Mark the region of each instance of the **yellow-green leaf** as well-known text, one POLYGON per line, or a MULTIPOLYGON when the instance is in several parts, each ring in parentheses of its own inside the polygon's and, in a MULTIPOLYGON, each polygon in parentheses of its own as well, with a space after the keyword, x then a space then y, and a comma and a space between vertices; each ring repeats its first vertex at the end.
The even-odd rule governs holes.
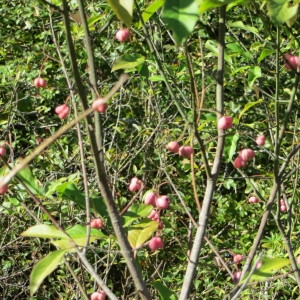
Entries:
POLYGON ((67 236, 62 232, 55 227, 50 225, 43 224, 39 224, 29 228, 20 235, 25 236, 31 237, 48 238, 66 238, 67 236))
POLYGON ((108 3, 115 13, 119 19, 121 21, 127 25, 129 27, 130 27, 132 22, 133 8, 133 0, 107 0, 108 3))
POLYGON ((63 257, 66 252, 65 250, 59 250, 52 252, 38 262, 34 267, 31 273, 30 278, 30 292, 31 296, 38 290, 41 284, 46 277, 56 269, 58 265, 62 262, 63 258, 63 257))

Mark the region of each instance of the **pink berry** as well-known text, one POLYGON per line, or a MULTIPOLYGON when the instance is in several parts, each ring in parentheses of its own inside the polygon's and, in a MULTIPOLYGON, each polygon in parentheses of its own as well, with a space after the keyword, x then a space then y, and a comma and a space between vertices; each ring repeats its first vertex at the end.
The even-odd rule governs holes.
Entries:
POLYGON ((234 281, 237 282, 238 282, 241 276, 242 272, 240 271, 235 272, 233 273, 234 281))
POLYGON ((256 142, 258 146, 262 146, 266 143, 265 142, 266 139, 264 135, 259 135, 258 137, 257 135, 256 142))
POLYGON ((300 255, 298 255, 296 259, 297 264, 300 264, 300 255))
POLYGON ((152 210, 150 214, 149 213, 148 218, 154 221, 160 222, 158 221, 160 221, 160 217, 157 211, 156 210, 152 210))
POLYGON ((170 200, 168 196, 163 195, 163 196, 158 197, 156 201, 156 207, 159 209, 167 209, 169 206, 170 200))
POLYGON ((179 155, 185 158, 190 159, 192 154, 193 154, 194 151, 192 147, 188 146, 181 146, 178 151, 179 155))
POLYGON ((256 265, 256 269, 259 269, 262 265, 262 261, 258 261, 256 265))
POLYGON ((253 159, 255 156, 255 152, 251 149, 247 148, 245 149, 244 149, 239 152, 239 156, 245 161, 247 162, 249 160, 253 159))
POLYGON ((218 128, 221 129, 225 129, 232 128, 233 124, 233 118, 230 116, 222 116, 218 121, 218 128))
POLYGON ((131 33, 130 35, 130 30, 127 28, 120 28, 116 33, 116 39, 121 42, 123 42, 127 41, 130 37, 131 33))
POLYGON ((2 185, 4 186, 0 186, 0 194, 2 194, 2 195, 6 193, 8 189, 8 185, 6 184, 2 185))
POLYGON ((141 180, 140 181, 137 177, 133 177, 131 180, 130 184, 128 189, 130 189, 128 190, 132 192, 136 191, 139 191, 141 188, 143 184, 141 180))
POLYGON ((259 199, 257 197, 253 196, 249 198, 248 201, 250 203, 258 203, 259 201, 259 199))
POLYGON ((105 300, 106 296, 106 293, 103 291, 99 291, 101 292, 93 292, 90 297, 91 300, 105 300))
POLYGON ((286 205, 280 205, 280 211, 282 212, 286 212, 287 210, 287 209, 286 205))
POLYGON ((37 88, 44 88, 48 85, 47 84, 46 80, 40 77, 39 77, 35 79, 33 84, 35 84, 33 85, 37 88))
POLYGON ((106 101, 103 98, 99 98, 93 102, 92 107, 95 111, 97 111, 101 113, 105 113, 107 109, 108 105, 106 101))
POLYGON ((0 156, 3 157, 6 155, 6 148, 4 146, 0 146, 0 156))
POLYGON ((145 194, 144 203, 147 205, 151 205, 155 206, 156 205, 156 201, 157 197, 156 193, 152 192, 153 191, 149 191, 145 194))
POLYGON ((91 228, 95 228, 99 229, 103 228, 104 224, 101 218, 96 218, 94 219, 90 222, 90 224, 91 228))
POLYGON ((238 156, 234 161, 233 164, 235 168, 241 168, 245 166, 246 166, 246 161, 243 160, 242 157, 238 156))
POLYGON ((299 62, 299 57, 297 56, 295 56, 289 53, 286 53, 283 55, 284 65, 287 70, 294 69, 292 70, 297 70, 297 69, 299 62))
POLYGON ((240 264, 243 259, 243 255, 239 254, 235 254, 237 255, 234 255, 233 260, 236 265, 240 264))
POLYGON ((178 153, 180 145, 179 144, 177 141, 172 141, 167 144, 167 148, 170 152, 177 153, 178 153))
POLYGON ((164 228, 164 225, 162 221, 159 221, 158 229, 161 230, 164 228))
POLYGON ((70 109, 67 104, 63 104, 58 106, 55 108, 56 115, 57 114, 60 119, 64 119, 68 116, 70 109))
POLYGON ((164 247, 164 244, 161 238, 159 237, 153 237, 149 242, 148 246, 150 249, 150 250, 154 251, 156 250, 164 247))

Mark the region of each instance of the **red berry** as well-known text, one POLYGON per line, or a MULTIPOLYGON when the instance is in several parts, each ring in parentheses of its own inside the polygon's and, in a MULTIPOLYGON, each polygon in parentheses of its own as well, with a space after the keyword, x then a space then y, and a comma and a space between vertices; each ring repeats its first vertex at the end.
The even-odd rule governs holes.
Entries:
POLYGON ((103 98, 99 98, 93 102, 92 107, 95 111, 97 111, 101 113, 105 113, 107 109, 108 105, 106 101, 103 98))
POLYGON ((8 189, 8 185, 6 184, 2 185, 4 186, 0 186, 0 194, 5 194, 6 193, 8 189))
POLYGON ((258 261, 256 265, 256 269, 259 269, 262 265, 262 261, 258 261))
POLYGON ((193 154, 194 151, 192 147, 188 146, 181 146, 178 151, 179 155, 185 158, 190 159, 192 154, 193 154))
POLYGON ((233 259, 234 263, 238 265, 239 264, 240 264, 243 259, 243 255, 239 254, 235 254, 237 255, 234 255, 233 259))
POLYGON ((147 205, 151 205, 155 206, 156 205, 156 201, 157 197, 156 193, 152 192, 153 191, 149 191, 145 194, 144 203, 147 205))
POLYGON ((35 79, 33 84, 35 84, 33 85, 37 88, 44 88, 48 85, 47 84, 46 80, 40 77, 39 77, 35 79))
POLYGON ((248 148, 244 149, 239 152, 239 156, 246 162, 249 160, 254 158, 255 156, 255 152, 251 149, 248 148))
POLYGON ((242 157, 238 156, 234 161, 233 164, 235 168, 241 168, 245 166, 246 166, 246 161, 243 160, 242 157))
POLYGON ((164 247, 164 244, 161 238, 159 237, 153 237, 149 242, 148 246, 150 249, 150 250, 154 251, 156 250, 164 247))
POLYGON ((94 219, 90 222, 90 224, 91 228, 95 228, 99 229, 103 228, 104 224, 101 218, 96 218, 94 219))
POLYGON ((299 57, 297 56, 295 56, 289 53, 286 53, 283 55, 284 65, 287 70, 294 69, 292 70, 297 70, 297 69, 299 62, 299 57))
POLYGON ((64 119, 68 116, 70 109, 67 104, 63 104, 58 106, 55 108, 56 115, 57 114, 60 119, 64 119))
POLYGON ((248 201, 250 203, 258 203, 259 201, 259 199, 257 197, 253 196, 249 198, 248 201))
POLYGON ((167 144, 167 148, 170 152, 177 153, 178 153, 180 145, 179 144, 177 141, 172 141, 167 144))
POLYGON ((233 123, 233 118, 230 116, 222 116, 218 121, 218 128, 221 129, 227 129, 232 127, 233 126, 232 121, 233 123))
POLYGON ((4 146, 0 146, 0 156, 3 157, 6 155, 6 148, 4 146))
POLYGON ((156 207, 159 209, 167 209, 169 206, 170 200, 168 196, 162 195, 164 196, 159 196, 161 197, 157 198, 156 203, 156 207))
POLYGON ((281 205, 280 208, 281 213, 282 212, 286 212, 287 210, 287 206, 285 205, 281 205))
POLYGON ((131 33, 130 35, 130 30, 127 28, 123 28, 119 29, 116 33, 116 38, 118 41, 123 42, 127 41, 130 37, 131 33))

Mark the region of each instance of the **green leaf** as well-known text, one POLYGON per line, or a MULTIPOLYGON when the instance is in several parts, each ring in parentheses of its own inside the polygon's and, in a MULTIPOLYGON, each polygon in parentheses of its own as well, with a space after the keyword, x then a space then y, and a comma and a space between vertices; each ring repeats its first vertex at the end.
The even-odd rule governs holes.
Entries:
MULTIPOLYGON (((86 226, 79 225, 75 225, 75 226, 65 231, 70 235, 71 239, 72 238, 76 245, 80 247, 85 246, 86 242, 87 230, 86 226)), ((70 239, 66 238, 58 240, 52 241, 52 244, 61 249, 65 249, 69 251, 75 250, 73 249, 73 245, 70 240, 70 239)), ((89 241, 90 243, 100 238, 107 238, 107 236, 99 230, 94 228, 91 228, 90 237, 89 241)))
POLYGON ((133 8, 133 0, 107 0, 108 3, 111 7, 117 16, 122 22, 126 24, 126 26, 130 27, 132 22, 133 8))
POLYGON ((44 224, 39 224, 29 228, 20 235, 25 236, 32 237, 47 238, 66 238, 67 236, 62 232, 53 226, 44 224))
POLYGON ((31 273, 30 278, 30 292, 31 296, 38 290, 41 284, 46 277, 56 269, 58 265, 62 262, 63 258, 63 257, 66 252, 65 250, 59 250, 52 252, 38 262, 34 267, 31 273))
POLYGON ((162 15, 162 19, 167 23, 169 28, 172 30, 176 44, 181 46, 184 42, 193 31, 199 16, 198 15, 198 5, 196 1, 192 0, 166 0, 165 3, 162 15))
MULTIPOLYGON (((142 14, 142 19, 145 24, 153 15, 158 9, 162 7, 165 1, 166 0, 158 0, 148 6, 142 14)), ((140 28, 142 27, 142 23, 140 20, 139 27, 140 28)))
POLYGON ((237 132, 236 134, 232 136, 230 135, 226 136, 225 141, 224 153, 226 161, 226 162, 230 162, 231 161, 233 156, 236 152, 237 147, 237 143, 239 139, 239 135, 237 132))
MULTIPOLYGON (((289 259, 279 258, 273 258, 271 259, 267 259, 262 261, 262 266, 258 269, 256 269, 250 279, 250 282, 254 282, 253 281, 257 282, 264 281, 271 277, 282 268, 291 264, 289 259)), ((247 278, 247 274, 246 273, 245 278, 247 278)), ((243 282, 245 279, 241 281, 243 282)))
POLYGON ((149 284, 154 287, 159 293, 160 295, 160 299, 163 300, 176 300, 177 298, 172 291, 165 286, 165 285, 160 282, 153 282, 149 284))
POLYGON ((261 103, 264 100, 260 99, 258 100, 253 102, 247 103, 243 109, 240 113, 239 116, 239 121, 241 118, 245 113, 247 111, 252 107, 256 105, 261 103))
POLYGON ((112 67, 112 72, 119 69, 131 69, 136 67, 144 63, 145 59, 145 57, 139 54, 124 54, 124 55, 118 58, 115 62, 112 67))
POLYGON ((24 183, 29 189, 33 194, 38 195, 44 195, 44 191, 43 187, 39 184, 38 180, 34 177, 29 167, 24 167, 19 173, 18 171, 18 176, 24 183))
POLYGON ((276 50, 267 49, 263 49, 261 53, 260 54, 260 55, 258 59, 258 63, 259 63, 266 57, 276 52, 274 51, 276 50))
POLYGON ((261 77, 262 76, 261 69, 259 66, 253 66, 255 67, 250 67, 248 73, 248 83, 249 87, 252 87, 253 84, 256 79, 261 77))
MULTIPOLYGON (((207 40, 205 44, 205 48, 209 49, 217 58, 218 56, 218 45, 216 41, 211 40, 207 40)), ((231 57, 228 55, 226 51, 225 50, 224 57, 225 61, 229 64, 233 64, 231 57)))
POLYGON ((246 1, 244 0, 198 0, 199 6, 199 12, 200 14, 208 10, 212 9, 217 8, 224 5, 228 5, 231 7, 232 7, 241 3, 246 3, 246 1))
POLYGON ((141 204, 137 204, 139 205, 132 205, 123 216, 123 221, 124 227, 125 227, 129 226, 132 222, 139 218, 143 217, 143 218, 148 216, 153 208, 151 205, 141 204))
POLYGON ((239 28, 246 31, 250 32, 258 36, 259 36, 258 33, 258 29, 255 27, 251 27, 253 26, 246 25, 241 21, 238 21, 234 22, 230 22, 226 25, 229 27, 239 28))
POLYGON ((298 1, 280 0, 269 0, 268 3, 268 11, 271 18, 271 21, 278 25, 288 21, 289 20, 293 18, 294 18, 297 13, 299 4, 298 1))
POLYGON ((128 228, 128 238, 129 242, 134 249, 139 247, 149 239, 158 228, 158 222, 150 220, 151 219, 145 218, 147 219, 143 219, 140 223, 136 224, 133 225, 128 228))

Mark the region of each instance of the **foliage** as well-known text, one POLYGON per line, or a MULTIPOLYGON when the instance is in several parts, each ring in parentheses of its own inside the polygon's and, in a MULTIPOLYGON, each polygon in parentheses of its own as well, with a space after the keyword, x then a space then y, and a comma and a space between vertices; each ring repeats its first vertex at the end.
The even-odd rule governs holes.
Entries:
POLYGON ((285 69, 282 57, 284 53, 299 54, 298 30, 299 24, 297 17, 299 3, 282 0, 248 1, 191 0, 187 1, 86 1, 81 9, 82 1, 4 1, 2 8, 0 64, 1 75, 0 118, 0 145, 4 145, 8 153, 1 161, 0 182, 31 153, 36 153, 29 165, 24 165, 9 183, 9 191, 0 197, 1 266, 0 279, 2 299, 86 299, 96 289, 104 289, 112 299, 135 299, 138 281, 145 283, 153 299, 182 299, 188 276, 192 273, 188 294, 191 299, 229 299, 240 293, 240 299, 258 299, 262 293, 277 299, 296 299, 299 295, 300 278, 296 258, 300 254, 298 200, 299 141, 298 98, 299 71, 285 69), (109 97, 107 113, 86 113, 96 98, 107 95, 124 71, 130 79, 109 97), (154 207, 143 203, 148 191, 170 196, 170 208, 157 211, 160 223, 148 217, 154 207), (166 144, 174 140, 193 147, 194 153, 191 160, 167 151, 166 144), (233 161, 244 147, 255 150, 255 158, 242 169, 234 168, 233 161), (225 131, 217 130, 217 120, 222 115, 233 116, 233 127, 225 131), (127 42, 121 43, 114 38, 117 28, 129 27, 132 35, 127 42), (60 120, 55 113, 55 107, 65 102, 72 109, 67 119, 60 120), (152 236, 161 236, 165 247, 152 252, 146 246, 152 236), (144 183, 138 192, 130 193, 128 186, 132 177, 137 177, 144 183), (38 89, 33 86, 33 80, 40 76, 47 80, 47 87, 38 89), (101 218, 105 225, 101 230, 89 227, 92 218, 101 218), (190 268, 189 261, 196 248, 199 252, 193 273, 190 268), (265 146, 256 145, 255 138, 262 133, 266 136, 265 146), (233 274, 238 271, 244 272, 241 282, 234 281, 233 274), (245 257, 239 264, 234 263, 233 256, 238 253, 245 257), (55 132, 71 124, 75 123, 62 134, 54 138, 55 132), (50 139, 49 145, 42 151, 34 150, 50 139), (259 203, 250 204, 247 200, 252 196, 259 198, 259 203), (220 48, 222 36, 225 40, 224 60, 220 48), (75 119, 85 113, 88 117, 78 123, 75 119), (287 211, 281 211, 281 198, 286 203, 287 211), (197 240, 201 228, 205 228, 201 241, 197 240), (263 263, 259 270, 254 266, 259 259, 263 263), (74 43, 75 54, 69 48, 70 40, 74 43), (142 274, 136 279, 131 269, 142 274), (69 32, 65 15, 71 23, 69 32), (124 253, 133 259, 133 266, 124 253), (207 196, 212 186, 211 199, 207 196), (78 85, 77 72, 82 84, 78 85), (77 63, 74 67, 73 54, 77 63))

